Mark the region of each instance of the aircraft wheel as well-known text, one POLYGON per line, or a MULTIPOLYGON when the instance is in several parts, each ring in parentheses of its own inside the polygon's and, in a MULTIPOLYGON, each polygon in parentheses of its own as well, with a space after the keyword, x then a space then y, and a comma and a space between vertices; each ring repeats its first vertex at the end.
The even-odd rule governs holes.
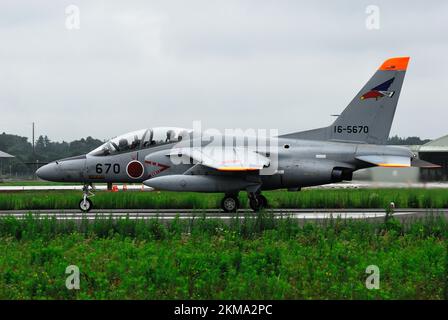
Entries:
POLYGON ((249 204, 251 208, 254 212, 256 212, 260 211, 261 207, 261 205, 259 201, 255 198, 251 198, 249 201, 249 204))
POLYGON ((225 196, 221 202, 221 208, 222 208, 224 212, 235 212, 238 210, 239 206, 239 202, 238 197, 234 196, 225 196))
POLYGON ((268 202, 267 198, 263 195, 261 195, 261 194, 257 196, 262 205, 263 208, 268 208, 268 202))
POLYGON ((79 203, 79 209, 84 212, 88 212, 93 208, 93 204, 91 200, 87 198, 84 200, 83 198, 79 203))
POLYGON ((251 208, 254 212, 258 212, 263 209, 267 207, 267 199, 262 195, 257 195, 249 197, 249 204, 251 208))

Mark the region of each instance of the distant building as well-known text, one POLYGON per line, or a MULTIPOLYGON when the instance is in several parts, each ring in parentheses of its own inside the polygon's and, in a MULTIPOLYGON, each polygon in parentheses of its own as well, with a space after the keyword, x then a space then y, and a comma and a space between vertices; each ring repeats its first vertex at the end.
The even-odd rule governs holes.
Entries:
POLYGON ((434 169, 420 168, 420 181, 448 181, 448 135, 443 136, 423 145, 419 146, 413 146, 413 151, 417 152, 420 159, 436 164, 440 165, 441 168, 434 169))
POLYGON ((1 151, 0 152, 0 159, 5 158, 13 158, 15 157, 5 152, 1 151))
POLYGON ((11 159, 15 157, 5 152, 1 151, 0 152, 0 178, 3 174, 3 163, 4 159, 11 159))

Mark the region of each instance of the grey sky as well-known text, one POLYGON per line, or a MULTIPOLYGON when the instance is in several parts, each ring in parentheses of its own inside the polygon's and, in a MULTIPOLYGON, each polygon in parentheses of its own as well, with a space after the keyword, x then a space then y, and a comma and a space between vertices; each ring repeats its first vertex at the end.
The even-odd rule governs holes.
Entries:
POLYGON ((0 131, 30 136, 31 121, 36 121, 38 134, 46 134, 53 140, 70 140, 90 135, 103 139, 136 129, 157 126, 191 127, 194 120, 202 120, 204 128, 276 128, 282 133, 309 129, 330 124, 330 114, 340 113, 385 58, 409 54, 411 59, 391 133, 403 136, 417 135, 426 138, 435 138, 448 133, 448 109, 446 93, 448 89, 447 1, 428 1, 412 4, 407 1, 336 1, 318 2, 241 0, 201 1, 33 1, 3 0, 0 5, 0 131), (80 8, 80 30, 69 30, 65 27, 66 7, 72 3, 80 8), (366 7, 371 4, 380 6, 380 30, 366 30, 366 7))

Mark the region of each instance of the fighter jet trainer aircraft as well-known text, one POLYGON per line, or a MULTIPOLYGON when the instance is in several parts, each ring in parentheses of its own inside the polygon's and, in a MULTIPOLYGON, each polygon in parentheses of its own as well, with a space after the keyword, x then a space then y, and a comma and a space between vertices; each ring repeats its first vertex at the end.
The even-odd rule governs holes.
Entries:
POLYGON ((225 194, 220 205, 225 212, 234 212, 239 208, 238 193, 242 191, 248 192, 250 207, 256 212, 269 204, 260 191, 285 188, 291 191, 307 187, 351 180, 354 171, 374 166, 389 167, 432 166, 418 159, 408 148, 384 145, 388 137, 410 57, 399 57, 386 60, 333 123, 328 127, 265 138, 258 137, 241 139, 237 136, 230 137, 231 144, 224 144, 224 140, 229 141, 228 136, 223 139, 204 139, 203 134, 195 135, 193 130, 168 127, 139 130, 112 139, 88 154, 52 162, 38 169, 36 175, 45 180, 63 182, 78 182, 84 185, 82 198, 78 205, 81 210, 87 212, 93 207, 91 197, 94 183, 142 183, 157 190, 201 192, 217 192, 225 194))

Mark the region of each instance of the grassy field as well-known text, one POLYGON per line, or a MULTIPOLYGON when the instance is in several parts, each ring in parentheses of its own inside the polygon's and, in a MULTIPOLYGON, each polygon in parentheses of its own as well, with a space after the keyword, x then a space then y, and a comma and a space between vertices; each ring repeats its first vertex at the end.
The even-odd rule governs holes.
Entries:
POLYGON ((432 216, 403 225, 393 218, 383 223, 369 223, 361 221, 327 220, 319 224, 307 224, 301 227, 291 218, 275 219, 267 213, 257 216, 248 216, 227 225, 218 220, 199 218, 187 221, 178 219, 167 225, 157 220, 139 220, 98 218, 94 221, 77 223, 50 219, 38 220, 31 216, 23 220, 0 217, 0 299, 245 299, 442 299, 446 296, 448 259, 446 238, 448 227, 445 218, 432 216), (65 286, 66 277, 65 270, 71 264, 80 268, 80 290, 68 290, 65 286), (368 265, 377 265, 380 271, 380 288, 371 290, 365 287, 368 265))
MULTIPOLYGON (((415 188, 403 189, 393 188, 395 189, 309 189, 298 192, 276 191, 264 192, 272 208, 385 208, 392 200, 398 208, 448 208, 448 190, 442 189, 419 189, 415 188)), ((127 208, 132 209, 187 208, 196 209, 219 208, 222 194, 181 193, 171 192, 142 192, 138 191, 116 192, 99 191, 92 200, 96 209, 117 209, 127 208)), ((6 192, 0 193, 0 210, 17 209, 76 209, 81 197, 81 191, 21 191, 19 192, 6 192)), ((241 192, 240 199, 242 207, 248 207, 247 195, 241 192)))

